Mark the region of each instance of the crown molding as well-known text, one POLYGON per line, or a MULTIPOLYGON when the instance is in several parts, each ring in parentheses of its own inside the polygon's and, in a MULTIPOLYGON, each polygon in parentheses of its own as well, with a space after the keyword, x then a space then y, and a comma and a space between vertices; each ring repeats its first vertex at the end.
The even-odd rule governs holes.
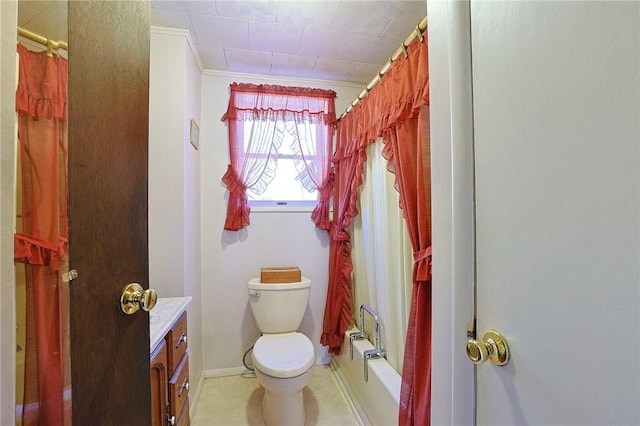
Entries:
POLYGON ((202 75, 205 71, 203 65, 194 42, 188 30, 184 29, 163 27, 157 26, 151 26, 151 33, 167 35, 185 37, 188 45, 202 75))

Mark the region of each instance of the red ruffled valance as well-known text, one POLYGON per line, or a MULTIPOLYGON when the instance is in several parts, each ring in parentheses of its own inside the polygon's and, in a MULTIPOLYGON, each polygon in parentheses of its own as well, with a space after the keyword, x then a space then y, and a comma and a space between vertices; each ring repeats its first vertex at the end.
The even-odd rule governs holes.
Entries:
POLYGON ((336 120, 334 101, 336 91, 314 88, 292 87, 273 85, 259 85, 248 83, 234 83, 230 85, 232 95, 226 112, 222 117, 221 121, 232 120, 244 121, 249 120, 296 121, 296 118, 316 123, 333 124, 336 120))
POLYGON ((386 131, 393 128, 406 119, 418 117, 422 106, 429 104, 428 46, 426 41, 413 43, 407 47, 408 57, 401 56, 393 62, 391 69, 383 76, 382 81, 373 88, 367 96, 354 106, 352 111, 340 119, 338 129, 343 128, 344 132, 350 135, 348 142, 342 145, 334 158, 334 162, 347 156, 373 142, 386 131))
POLYGON ((57 244, 53 242, 43 240, 20 233, 14 233, 14 261, 25 263, 32 265, 40 265, 49 267, 52 271, 59 271, 60 265, 66 258, 68 250, 68 238, 61 235, 57 244))
POLYGON ((306 97, 325 98, 332 99, 336 97, 336 92, 332 90, 303 87, 296 87, 276 85, 245 83, 239 83, 235 82, 230 85, 232 91, 238 92, 253 93, 278 95, 279 97, 286 96, 293 96, 297 97, 302 96, 306 97))
POLYGON ((16 111, 27 115, 35 119, 45 118, 50 119, 66 120, 67 114, 67 82, 68 64, 66 59, 57 55, 50 57, 46 51, 40 52, 33 52, 18 43, 17 50, 20 56, 19 81, 16 93, 16 111))

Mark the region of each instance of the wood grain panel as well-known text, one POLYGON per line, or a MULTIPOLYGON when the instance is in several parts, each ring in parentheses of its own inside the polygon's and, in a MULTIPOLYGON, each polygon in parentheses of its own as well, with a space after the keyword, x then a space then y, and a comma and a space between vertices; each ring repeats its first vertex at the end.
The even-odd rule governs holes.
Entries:
POLYGON ((119 310, 120 290, 128 282, 137 282, 148 288, 148 245, 147 222, 149 45, 150 41, 149 4, 145 1, 70 1, 69 6, 69 194, 70 266, 80 274, 71 284, 71 346, 73 425, 149 425, 150 421, 149 333, 148 314, 141 311, 129 316, 119 310))

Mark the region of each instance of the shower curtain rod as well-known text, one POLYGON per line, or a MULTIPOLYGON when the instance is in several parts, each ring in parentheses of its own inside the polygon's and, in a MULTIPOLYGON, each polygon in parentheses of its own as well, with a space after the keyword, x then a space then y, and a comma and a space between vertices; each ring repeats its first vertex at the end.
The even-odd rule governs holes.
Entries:
POLYGON ((53 51, 59 49, 68 50, 68 46, 67 42, 61 41, 54 41, 28 30, 21 27, 17 27, 18 35, 26 38, 39 44, 46 46, 48 54, 52 55, 53 51))
POLYGON ((415 28, 410 35, 409 35, 389 58, 388 60, 378 72, 378 73, 366 86, 363 90, 345 111, 339 116, 338 121, 354 109, 352 108, 359 103, 362 99, 366 97, 371 90, 382 80, 383 75, 391 69, 393 61, 395 61, 401 55, 408 57, 407 48, 411 43, 417 39, 421 41, 423 40, 423 34, 426 30, 427 26, 427 17, 425 17, 415 28))

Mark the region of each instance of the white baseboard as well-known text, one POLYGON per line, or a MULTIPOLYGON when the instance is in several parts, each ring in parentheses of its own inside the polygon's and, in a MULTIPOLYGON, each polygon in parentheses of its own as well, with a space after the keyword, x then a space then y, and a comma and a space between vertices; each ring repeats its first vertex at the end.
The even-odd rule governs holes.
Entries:
POLYGON ((369 425, 371 424, 360 404, 351 390, 344 375, 334 358, 331 358, 331 368, 335 374, 336 380, 340 389, 345 396, 350 408, 357 420, 359 425, 369 425))
MULTIPOLYGON (((236 375, 253 374, 253 371, 249 370, 243 366, 238 367, 234 367, 218 369, 213 369, 205 370, 203 374, 205 378, 212 378, 230 376, 236 375)), ((331 364, 331 356, 327 356, 325 357, 320 357, 316 358, 315 365, 327 365, 331 364)))
MULTIPOLYGON (((192 394, 191 391, 191 387, 189 391, 190 397, 189 396, 190 403, 190 411, 189 409, 190 418, 193 419, 195 415, 197 405, 199 401, 200 394, 203 386, 205 377, 203 372, 198 379, 195 390, 192 394)), ((190 377, 190 383, 192 383, 192 379, 190 377)))
POLYGON ((229 376, 238 375, 248 374, 253 372, 242 366, 240 367, 233 367, 229 368, 215 369, 205 370, 203 373, 205 378, 212 378, 229 376))
POLYGON ((350 408, 357 420, 359 425, 371 425, 367 417, 347 383, 346 379, 343 374, 334 358, 332 356, 330 365, 335 375, 339 387, 345 396, 350 408))

